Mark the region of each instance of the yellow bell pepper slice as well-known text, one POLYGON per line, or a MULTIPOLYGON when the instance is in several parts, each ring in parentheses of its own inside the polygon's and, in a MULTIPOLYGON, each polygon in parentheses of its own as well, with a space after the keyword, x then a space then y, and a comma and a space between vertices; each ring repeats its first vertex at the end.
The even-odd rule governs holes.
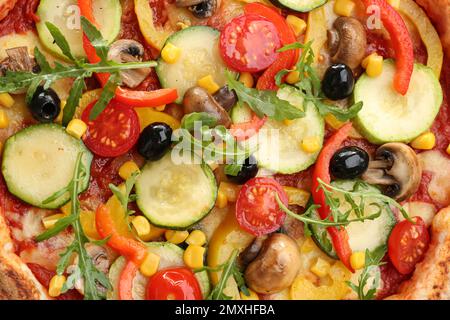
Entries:
POLYGON ((166 113, 162 112, 156 111, 152 108, 135 108, 139 118, 141 127, 141 130, 143 130, 149 125, 156 122, 162 122, 167 124, 174 130, 180 128, 180 121, 166 113))
POLYGON ((164 45, 167 39, 174 31, 167 28, 156 27, 154 23, 153 16, 153 12, 148 0, 135 0, 135 11, 141 31, 145 39, 151 46, 160 51, 164 45))
POLYGON ((305 38, 305 43, 312 41, 312 45, 311 46, 315 56, 315 64, 317 64, 319 60, 320 56, 320 51, 327 41, 327 23, 325 11, 324 7, 320 7, 311 11, 308 16, 307 27, 305 38))
POLYGON ((440 77, 441 70, 443 62, 443 51, 441 42, 438 34, 424 11, 412 0, 401 0, 398 10, 399 12, 409 18, 416 27, 427 50, 428 55, 427 66, 430 67, 438 78, 440 77))

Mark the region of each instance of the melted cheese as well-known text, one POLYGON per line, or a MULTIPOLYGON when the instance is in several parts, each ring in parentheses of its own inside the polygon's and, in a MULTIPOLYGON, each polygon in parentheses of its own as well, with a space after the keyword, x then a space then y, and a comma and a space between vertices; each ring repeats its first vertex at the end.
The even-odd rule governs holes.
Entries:
POLYGON ((450 205, 450 179, 448 178, 450 173, 450 159, 439 151, 433 150, 434 151, 429 151, 419 154, 419 159, 421 163, 422 167, 424 171, 432 173, 432 178, 428 186, 428 192, 431 198, 435 201, 444 206, 450 205))

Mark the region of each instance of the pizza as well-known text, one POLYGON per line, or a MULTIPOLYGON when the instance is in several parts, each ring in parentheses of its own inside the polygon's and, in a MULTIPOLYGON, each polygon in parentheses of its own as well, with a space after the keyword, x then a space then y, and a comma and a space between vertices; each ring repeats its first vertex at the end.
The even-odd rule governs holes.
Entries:
POLYGON ((450 1, 446 0, 122 0, 0 0, 0 141, 2 162, 0 181, 0 299, 11 300, 359 300, 450 300, 450 104, 450 1))

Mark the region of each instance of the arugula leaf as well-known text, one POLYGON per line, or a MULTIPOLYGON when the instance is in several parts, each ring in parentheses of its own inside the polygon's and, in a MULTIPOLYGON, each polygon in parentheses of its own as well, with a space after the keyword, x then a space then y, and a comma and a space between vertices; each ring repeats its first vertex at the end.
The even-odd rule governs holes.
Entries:
POLYGON ((62 126, 67 126, 74 116, 77 107, 82 96, 82 93, 86 86, 85 85, 84 78, 78 77, 74 82, 70 91, 69 96, 63 110, 62 126))
POLYGON ((81 18, 81 22, 82 28, 84 33, 90 41, 92 45, 95 49, 98 56, 99 56, 101 60, 106 61, 107 59, 108 51, 109 51, 107 43, 103 38, 100 32, 88 19, 83 16, 81 18))
POLYGON ((304 117, 304 112, 301 110, 293 106, 289 102, 279 98, 276 91, 260 90, 253 88, 248 88, 238 81, 234 79, 232 75, 227 71, 227 80, 230 90, 234 90, 238 97, 240 103, 246 103, 256 114, 260 118, 267 116, 277 121, 282 121, 287 119, 291 120, 304 117))
POLYGON ((89 120, 93 121, 102 113, 112 99, 114 98, 115 92, 120 82, 121 78, 119 72, 114 72, 116 73, 112 73, 103 89, 103 90, 99 99, 94 106, 91 111, 89 116, 89 120))
POLYGON ((69 43, 59 29, 52 23, 47 21, 46 23, 45 23, 48 30, 52 36, 56 45, 60 48, 64 56, 68 58, 70 61, 75 62, 77 61, 73 55, 72 55, 69 43))
POLYGON ((332 114, 334 116, 339 120, 344 122, 355 117, 363 107, 363 102, 360 102, 356 103, 349 107, 345 109, 330 105, 322 101, 318 100, 315 104, 319 112, 322 116, 324 116, 328 114, 332 114))
POLYGON ((244 164, 240 164, 236 163, 238 164, 226 164, 224 168, 224 173, 227 175, 233 176, 237 176, 242 169, 243 165, 244 164))
POLYGON ((216 126, 217 122, 217 118, 205 112, 193 112, 195 113, 191 113, 184 116, 181 123, 181 128, 182 128, 189 131, 196 129, 195 125, 197 123, 196 122, 201 124, 200 127, 205 126, 210 128, 216 126))
POLYGON ((109 184, 110 189, 117 198, 121 204, 124 210, 124 211, 127 215, 131 215, 133 212, 128 209, 128 203, 136 199, 131 199, 132 197, 131 192, 135 184, 140 173, 137 171, 132 173, 130 177, 126 180, 125 185, 125 190, 123 191, 119 188, 113 184, 109 184))
POLYGON ((51 68, 47 60, 43 54, 39 49, 38 47, 35 47, 34 51, 34 55, 35 59, 41 70, 41 71, 46 72, 51 72, 51 68))

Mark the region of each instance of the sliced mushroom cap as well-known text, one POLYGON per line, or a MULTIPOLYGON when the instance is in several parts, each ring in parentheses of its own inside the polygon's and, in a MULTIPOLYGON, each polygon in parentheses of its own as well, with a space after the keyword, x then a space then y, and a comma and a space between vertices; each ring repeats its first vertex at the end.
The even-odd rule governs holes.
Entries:
POLYGON ((205 112, 213 116, 217 119, 219 125, 222 125, 228 128, 231 126, 231 121, 230 117, 224 108, 204 89, 200 87, 193 87, 186 92, 184 98, 183 102, 184 110, 185 114, 196 112, 205 112))
POLYGON ((255 260, 249 264, 245 272, 245 276, 246 284, 253 290, 258 293, 265 294, 275 293, 283 290, 289 287, 293 282, 298 272, 300 265, 300 255, 298 247, 295 241, 288 236, 280 233, 274 233, 264 243, 262 248, 255 260))
MULTIPOLYGON (((88 254, 91 258, 94 265, 97 269, 99 271, 106 274, 108 273, 110 266, 110 261, 107 250, 101 246, 90 244, 86 244, 86 250, 88 254)), ((75 282, 75 289, 84 295, 84 282, 82 277, 75 282)), ((78 264, 78 255, 74 260, 73 264, 67 268, 67 273, 73 273, 78 264)), ((97 284, 97 289, 98 287, 99 292, 106 292, 106 288, 101 285, 102 284, 97 284)))
MULTIPOLYGON (((142 61, 144 54, 144 49, 143 45, 134 40, 122 39, 117 41, 112 44, 108 53, 108 59, 116 62, 121 63, 133 62, 142 61)), ((145 80, 151 72, 151 68, 139 68, 141 69, 124 70, 120 72, 123 84, 131 88, 135 88, 145 80)))
POLYGON ((216 92, 213 96, 213 97, 220 106, 227 111, 227 112, 231 110, 234 105, 238 102, 238 98, 234 90, 230 90, 228 86, 229 85, 225 85, 216 92))
POLYGON ((252 261, 254 261, 260 252, 262 248, 264 243, 268 236, 264 235, 256 238, 254 240, 239 256, 239 263, 241 267, 245 267, 249 265, 252 261))
POLYGON ((418 157, 412 148, 405 144, 401 143, 387 143, 378 148, 375 155, 375 160, 369 162, 369 169, 364 173, 363 178, 368 183, 382 186, 384 194, 394 198, 398 201, 402 201, 408 198, 418 190, 422 175, 422 169, 418 157))
POLYGON ((39 67, 35 61, 34 57, 30 56, 28 51, 28 47, 24 46, 22 47, 18 47, 7 49, 5 50, 8 56, 7 58, 0 62, 0 76, 2 76, 8 71, 18 72, 16 71, 39 72, 39 67))
POLYGON ((358 68, 365 55, 366 47, 367 45, 366 32, 363 25, 356 19, 351 17, 340 17, 335 20, 332 29, 328 31, 328 47, 330 51, 332 62, 337 63, 344 63, 352 69, 358 68))

